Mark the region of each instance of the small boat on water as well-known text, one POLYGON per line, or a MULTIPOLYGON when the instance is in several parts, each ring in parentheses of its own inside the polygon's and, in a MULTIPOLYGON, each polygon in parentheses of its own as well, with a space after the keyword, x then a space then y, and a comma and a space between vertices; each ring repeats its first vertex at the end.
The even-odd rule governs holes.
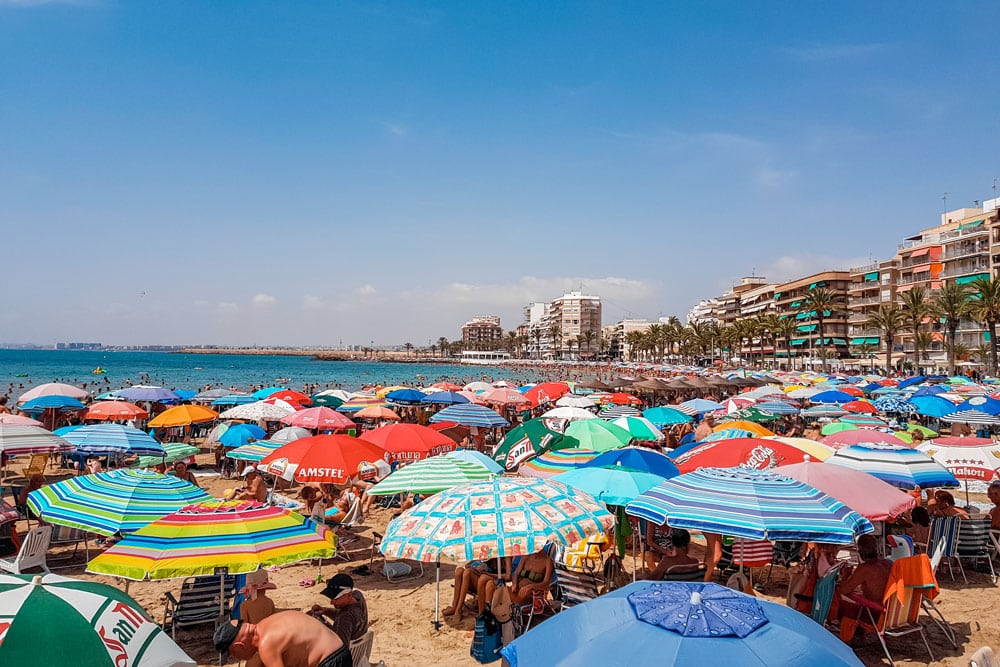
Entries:
POLYGON ((291 381, 291 378, 277 378, 276 377, 275 382, 280 383, 287 383, 291 381))
POLYGON ((92 370, 93 375, 94 374, 98 374, 98 375, 102 374, 106 374, 107 371, 100 366, 99 366, 92 370))

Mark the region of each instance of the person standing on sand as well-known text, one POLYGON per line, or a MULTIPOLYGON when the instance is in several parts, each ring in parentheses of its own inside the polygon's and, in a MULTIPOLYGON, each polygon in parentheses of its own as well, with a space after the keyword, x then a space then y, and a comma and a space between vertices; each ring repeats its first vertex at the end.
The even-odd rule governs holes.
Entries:
POLYGON ((285 611, 276 613, 255 624, 234 620, 219 626, 214 635, 213 642, 217 650, 239 660, 249 660, 248 665, 261 665, 265 667, 353 667, 351 654, 339 636, 314 617, 299 611, 285 611))

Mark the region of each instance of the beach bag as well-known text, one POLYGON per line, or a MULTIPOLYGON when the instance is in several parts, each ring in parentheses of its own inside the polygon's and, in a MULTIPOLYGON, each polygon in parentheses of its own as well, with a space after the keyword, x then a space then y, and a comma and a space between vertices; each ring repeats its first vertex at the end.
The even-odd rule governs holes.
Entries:
POLYGON ((487 604, 485 610, 476 618, 474 635, 470 655, 479 662, 484 664, 496 661, 501 658, 500 651, 502 644, 502 636, 500 624, 492 612, 489 604, 487 604))
POLYGON ((404 562, 398 561, 384 563, 383 572, 384 576, 388 579, 403 577, 408 575, 411 573, 412 569, 410 565, 404 562))
POLYGON ((617 554, 610 554, 603 565, 603 575, 604 583, 601 588, 601 594, 603 594, 621 588, 629 583, 627 574, 620 558, 617 554))
POLYGON ((506 584, 502 582, 499 583, 489 604, 492 612, 497 621, 501 623, 506 623, 511 619, 513 606, 509 591, 506 584))

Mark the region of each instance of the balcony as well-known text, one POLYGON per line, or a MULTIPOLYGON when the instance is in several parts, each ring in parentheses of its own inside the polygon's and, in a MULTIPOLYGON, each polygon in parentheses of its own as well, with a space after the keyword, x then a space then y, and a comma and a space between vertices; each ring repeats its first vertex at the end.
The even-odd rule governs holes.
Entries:
POLYGON ((851 283, 848 288, 848 293, 853 293, 862 292, 870 290, 878 290, 881 284, 877 281, 867 281, 865 282, 859 282, 851 283))
POLYGON ((882 301, 880 294, 876 296, 861 298, 853 298, 849 300, 848 306, 852 308, 857 307, 880 304, 882 301))
POLYGON ((946 278, 962 276, 980 273, 989 273, 991 269, 989 261, 984 260, 979 262, 952 267, 948 267, 942 272, 941 277, 946 278))
POLYGON ((850 274, 861 274, 873 272, 879 270, 879 262, 875 262, 864 266, 850 268, 849 271, 850 274))
POLYGON ((963 257, 986 254, 989 254, 989 244, 983 243, 975 244, 960 244, 946 248, 944 255, 944 259, 948 260, 963 257))
POLYGON ((901 277, 897 282, 898 285, 904 285, 908 284, 929 282, 932 278, 929 272, 927 273, 922 273, 906 277, 901 277))

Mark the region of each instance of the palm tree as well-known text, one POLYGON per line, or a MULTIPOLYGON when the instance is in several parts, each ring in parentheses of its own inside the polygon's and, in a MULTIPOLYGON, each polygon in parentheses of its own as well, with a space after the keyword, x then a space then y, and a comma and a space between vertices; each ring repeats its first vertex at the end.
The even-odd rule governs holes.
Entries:
POLYGON ((814 311, 814 316, 817 320, 817 327, 822 365, 822 371, 827 371, 827 361, 825 338, 825 319, 840 310, 840 299, 836 293, 824 287, 818 287, 812 289, 802 302, 802 310, 807 312, 814 311))
POLYGON ((531 335, 534 341, 534 347, 536 358, 540 357, 541 344, 542 332, 541 328, 537 326, 531 330, 531 335))
POLYGON ((412 356, 414 348, 414 346, 411 342, 407 342, 404 344, 404 348, 409 355, 412 356))
MULTIPOLYGON (((866 342, 856 346, 856 352, 861 359, 873 359, 877 349, 869 343, 866 342)), ((874 371, 874 361, 872 361, 872 368, 874 371)))
MULTIPOLYGON (((935 340, 930 332, 926 331, 919 331, 917 334, 915 344, 915 349, 925 351, 929 349, 935 340)), ((919 375, 920 369, 920 363, 923 359, 922 355, 917 357, 916 371, 919 375)))
POLYGON ((557 324, 553 324, 548 327, 548 337, 554 359, 556 355, 561 355, 562 341, 560 340, 561 336, 561 327, 557 324))
POLYGON ((630 331, 625 334, 625 341, 628 346, 629 350, 630 361, 635 361, 636 353, 640 350, 644 343, 644 335, 642 331, 630 331))
POLYGON ((919 373, 919 365, 929 344, 921 344, 926 341, 921 335, 921 328, 925 320, 933 316, 934 311, 925 289, 918 286, 900 294, 899 299, 905 318, 904 330, 913 335, 917 370, 919 373))
POLYGON ((892 370, 892 357, 894 340, 899 330, 905 326, 906 316, 900 308, 893 304, 881 304, 876 310, 870 313, 865 323, 865 327, 879 329, 881 333, 886 346, 886 374, 892 370))
POLYGON ((948 344, 947 343, 949 375, 954 375, 956 360, 956 333, 962 318, 968 315, 970 294, 967 286, 952 282, 948 282, 934 295, 933 305, 935 314, 945 320, 948 344))
POLYGON ((445 356, 448 351, 449 347, 449 340, 445 337, 440 337, 438 340, 438 346, 441 350, 442 356, 445 356))
POLYGON ((791 343, 794 336, 798 333, 796 321, 792 318, 788 317, 784 318, 778 317, 774 323, 772 331, 776 336, 780 336, 784 341, 790 370, 794 370, 794 365, 792 356, 791 343))
POLYGON ((587 352, 589 353, 591 349, 591 346, 597 334, 594 330, 586 330, 579 337, 586 346, 587 352))
POLYGON ((989 345, 990 351, 988 369, 994 375, 998 373, 996 331, 996 327, 1000 317, 1000 279, 994 278, 978 278, 971 283, 972 290, 978 293, 978 298, 974 298, 970 303, 970 310, 973 317, 985 324, 989 334, 989 345))

